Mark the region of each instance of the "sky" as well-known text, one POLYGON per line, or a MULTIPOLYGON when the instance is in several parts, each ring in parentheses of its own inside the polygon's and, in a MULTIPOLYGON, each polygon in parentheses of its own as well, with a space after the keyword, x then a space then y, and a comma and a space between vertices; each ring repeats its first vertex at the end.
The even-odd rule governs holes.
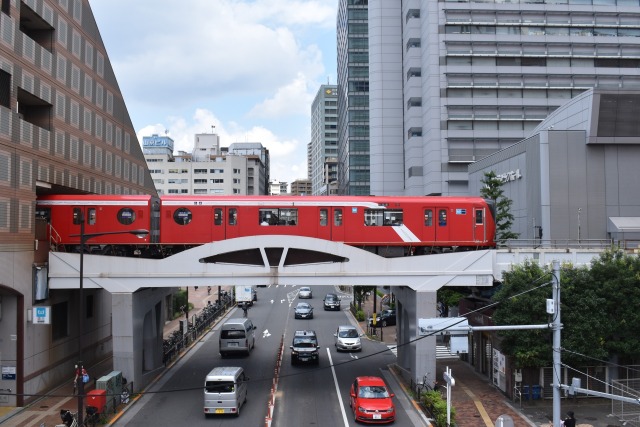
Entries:
POLYGON ((153 134, 166 135, 174 139, 174 151, 192 152, 195 133, 218 133, 222 147, 235 142, 260 142, 269 149, 271 160, 271 180, 290 182, 307 178, 307 145, 310 139, 311 104, 321 84, 336 84, 336 19, 338 0, 185 0, 181 2, 166 0, 89 0, 99 30, 139 141, 153 134))

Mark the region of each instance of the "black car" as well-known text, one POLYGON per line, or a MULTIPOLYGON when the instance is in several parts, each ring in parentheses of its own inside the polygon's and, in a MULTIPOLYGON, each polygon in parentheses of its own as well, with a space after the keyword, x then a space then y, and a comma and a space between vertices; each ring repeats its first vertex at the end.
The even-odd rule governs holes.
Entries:
POLYGON ((298 303, 294 310, 294 318, 299 319, 312 319, 313 317, 313 308, 310 304, 301 302, 299 303, 298 303))
POLYGON ((291 364, 304 363, 312 363, 319 364, 319 348, 316 332, 311 330, 304 331, 300 329, 299 331, 295 331, 291 347, 290 345, 291 353, 291 364))
MULTIPOLYGON (((388 309, 376 314, 376 327, 383 327, 392 325, 396 325, 396 309, 388 309)), ((373 319, 369 317, 369 326, 373 326, 373 319)))
POLYGON ((327 293, 323 299, 324 303, 324 310, 335 310, 339 311, 340 309, 340 299, 337 295, 332 293, 327 293))

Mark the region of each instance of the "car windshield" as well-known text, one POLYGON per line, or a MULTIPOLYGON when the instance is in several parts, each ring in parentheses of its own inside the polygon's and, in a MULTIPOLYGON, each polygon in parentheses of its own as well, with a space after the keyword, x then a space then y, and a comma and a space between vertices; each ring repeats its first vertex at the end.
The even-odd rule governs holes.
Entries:
POLYGON ((360 386, 358 396, 362 398, 388 398, 389 394, 386 387, 380 386, 360 386))
POLYGON ((340 330, 338 336, 342 338, 357 338, 358 336, 358 334, 356 330, 354 329, 349 329, 347 330, 340 330))
POLYGON ((337 300, 337 296, 333 295, 328 295, 324 298, 328 301, 337 300))
POLYGON ((295 347, 308 348, 312 348, 316 347, 316 341, 310 338, 295 338, 293 341, 293 346, 295 347))
POLYGON ((298 310, 306 310, 310 308, 311 307, 307 304, 298 304, 296 308, 298 310))
POLYGON ((310 288, 306 287, 304 287, 299 290, 302 292, 309 292, 310 290, 310 288))

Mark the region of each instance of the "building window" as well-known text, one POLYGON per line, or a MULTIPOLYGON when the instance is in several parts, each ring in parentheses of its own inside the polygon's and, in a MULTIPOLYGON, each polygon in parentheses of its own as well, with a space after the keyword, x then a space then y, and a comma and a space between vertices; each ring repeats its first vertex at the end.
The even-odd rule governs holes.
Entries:
POLYGON ((0 70, 0 105, 10 109, 11 87, 11 75, 3 70, 0 70))

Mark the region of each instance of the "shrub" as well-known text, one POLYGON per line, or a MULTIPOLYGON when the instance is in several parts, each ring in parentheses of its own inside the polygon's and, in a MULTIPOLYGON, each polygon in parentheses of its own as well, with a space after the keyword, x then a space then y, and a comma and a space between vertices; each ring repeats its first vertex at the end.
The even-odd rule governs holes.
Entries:
POLYGON ((363 321, 365 320, 365 314, 363 310, 358 310, 355 315, 358 322, 363 321))
MULTIPOLYGON (((441 427, 447 426, 447 405, 446 400, 442 398, 441 394, 437 391, 430 390, 422 394, 421 398, 423 405, 429 409, 435 422, 436 426, 441 427)), ((451 425, 454 425, 455 415, 455 408, 452 406, 450 411, 451 425)))

